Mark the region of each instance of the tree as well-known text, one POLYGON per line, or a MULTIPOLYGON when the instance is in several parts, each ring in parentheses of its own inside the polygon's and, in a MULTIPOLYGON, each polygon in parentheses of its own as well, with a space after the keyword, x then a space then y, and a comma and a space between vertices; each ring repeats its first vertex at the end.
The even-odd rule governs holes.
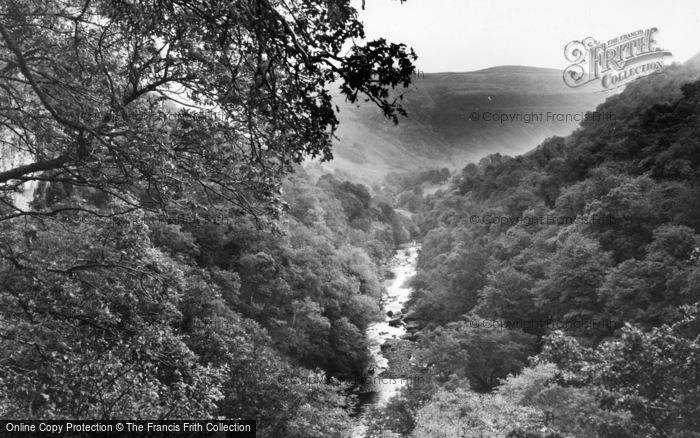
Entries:
POLYGON ((695 248, 700 245, 700 239, 689 227, 670 225, 664 225, 654 230, 652 243, 648 245, 646 258, 640 260, 630 259, 621 263, 609 271, 599 289, 599 296, 605 303, 608 313, 624 321, 649 327, 673 323, 679 316, 678 307, 693 304, 700 300, 700 295, 693 286, 692 275, 699 270, 692 259, 695 248))
POLYGON ((538 282, 534 290, 540 309, 551 317, 562 320, 567 323, 580 324, 575 326, 573 331, 580 335, 596 336, 600 334, 597 328, 583 324, 601 313, 603 309, 597 294, 597 288, 602 283, 606 271, 611 263, 609 255, 602 251, 598 242, 582 235, 574 230, 570 235, 562 238, 558 245, 556 253, 552 258, 546 272, 546 278, 538 282))
POLYGON ((12 230, 10 222, 1 223, 0 266, 0 307, 2 311, 0 337, 3 359, 0 363, 0 392, 11 401, 7 406, 0 405, 0 416, 7 418, 189 418, 210 416, 223 396, 222 387, 226 367, 199 363, 179 329, 182 313, 180 308, 181 298, 189 289, 180 266, 150 246, 144 226, 104 220, 98 227, 80 223, 76 228, 58 226, 54 223, 32 225, 31 237, 22 236, 12 230))
MULTIPOLYGON (((697 371, 700 361, 698 305, 680 307, 682 315, 677 322, 645 331, 628 324, 623 329, 620 337, 606 341, 594 349, 582 347, 576 340, 556 332, 546 338, 542 352, 534 359, 536 364, 553 363, 560 370, 556 379, 557 385, 565 389, 580 388, 594 397, 588 404, 602 408, 585 420, 588 424, 597 424, 596 434, 603 437, 636 436, 664 437, 669 436, 697 436, 700 400, 697 371)), ((562 403, 552 405, 554 417, 561 416, 562 403)))
POLYGON ((500 318, 511 321, 518 320, 536 320, 538 316, 534 298, 531 292, 534 283, 529 276, 518 271, 510 266, 496 272, 488 277, 487 284, 480 292, 479 303, 475 311, 478 315, 488 318, 500 318))
MULTIPOLYGON (((389 88, 410 83, 416 55, 401 44, 388 43, 383 39, 356 44, 365 35, 356 11, 347 0, 282 1, 278 0, 214 1, 183 1, 61 0, 53 3, 36 0, 10 0, 0 5, 0 102, 0 133, 5 147, 28 154, 32 161, 0 172, 0 189, 6 201, 9 193, 30 181, 58 182, 99 191, 121 200, 119 211, 138 208, 163 209, 183 204, 199 207, 224 205, 257 216, 280 212, 279 176, 308 154, 330 160, 332 136, 338 124, 328 86, 339 82, 341 95, 354 103, 361 97, 378 105, 386 116, 397 122, 397 114, 405 114, 397 98, 391 98, 389 88), (353 42, 348 55, 341 54, 347 41, 353 42)), ((28 214, 13 204, 0 215, 1 220, 28 214)), ((63 206, 94 211, 91 206, 63 206)), ((55 214, 58 209, 34 214, 55 214)))
POLYGON ((657 208, 663 195, 659 193, 657 183, 648 177, 631 178, 627 177, 621 181, 619 185, 586 206, 585 213, 589 221, 587 228, 606 251, 611 251, 616 261, 619 262, 633 257, 638 258, 642 255, 644 247, 651 242, 653 230, 664 222, 664 212, 657 208))
POLYGON ((682 308, 685 314, 681 321, 645 332, 628 325, 619 340, 606 343, 600 347, 602 362, 600 366, 599 382, 616 395, 613 406, 617 409, 627 409, 642 427, 644 432, 653 436, 696 436, 700 426, 700 378, 697 371, 700 366, 700 344, 698 340, 698 305, 682 308))
POLYGON ((488 394, 479 394, 464 388, 459 388, 455 391, 450 392, 443 390, 437 392, 429 402, 418 411, 416 418, 416 427, 411 436, 417 438, 428 436, 438 438, 465 437, 489 437, 504 436, 517 425, 532 425, 540 422, 543 415, 538 410, 519 405, 505 398, 488 394))
POLYGON ((499 379, 505 378, 508 374, 517 372, 526 365, 528 355, 533 352, 535 337, 522 332, 493 326, 491 321, 469 316, 458 322, 451 323, 425 335, 420 338, 416 358, 418 363, 430 369, 430 373, 440 382, 445 382, 453 377, 467 378, 474 390, 482 392, 491 391, 497 384, 499 379))

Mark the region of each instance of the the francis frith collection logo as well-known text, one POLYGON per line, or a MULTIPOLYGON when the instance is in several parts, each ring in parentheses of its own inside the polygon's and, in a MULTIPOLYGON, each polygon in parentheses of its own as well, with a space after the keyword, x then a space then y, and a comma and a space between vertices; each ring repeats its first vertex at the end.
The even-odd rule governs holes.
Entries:
POLYGON ((565 46, 565 57, 571 64, 565 69, 563 78, 566 85, 573 88, 581 87, 599 81, 603 88, 608 89, 616 88, 643 76, 663 71, 665 67, 664 57, 672 56, 670 52, 657 47, 654 38, 657 28, 651 28, 622 35, 605 42, 600 42, 591 37, 578 41, 573 41, 565 46))

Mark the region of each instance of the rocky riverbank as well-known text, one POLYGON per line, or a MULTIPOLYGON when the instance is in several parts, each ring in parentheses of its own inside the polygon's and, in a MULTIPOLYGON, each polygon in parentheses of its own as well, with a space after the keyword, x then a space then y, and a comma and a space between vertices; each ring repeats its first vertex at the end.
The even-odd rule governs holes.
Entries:
MULTIPOLYGON (((400 378, 399 369, 391 366, 389 361, 396 362, 395 352, 385 346, 397 341, 410 342, 404 339, 413 335, 407 331, 406 312, 405 305, 410 296, 411 290, 407 282, 415 273, 419 245, 414 243, 399 248, 390 266, 391 274, 385 285, 386 292, 383 298, 382 306, 385 313, 385 320, 371 325, 367 330, 367 336, 370 346, 370 351, 373 361, 368 377, 368 383, 359 396, 363 401, 360 411, 365 412, 373 407, 382 407, 406 385, 406 380, 400 378)), ((359 417, 359 424, 353 432, 352 437, 363 437, 365 432, 364 417, 362 412, 359 417)))

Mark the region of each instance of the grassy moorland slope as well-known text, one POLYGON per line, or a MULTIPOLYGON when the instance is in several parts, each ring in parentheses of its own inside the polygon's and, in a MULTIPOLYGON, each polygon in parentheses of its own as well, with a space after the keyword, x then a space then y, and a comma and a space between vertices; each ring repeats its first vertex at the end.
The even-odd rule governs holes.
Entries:
POLYGON ((330 167, 366 177, 380 177, 391 171, 409 170, 424 167, 448 166, 456 168, 494 152, 518 154, 533 148, 547 137, 568 134, 576 128, 578 122, 536 121, 517 120, 504 123, 490 120, 492 114, 513 115, 535 113, 578 113, 593 109, 612 93, 593 88, 571 89, 564 84, 560 70, 518 66, 502 66, 472 72, 427 74, 414 78, 414 85, 403 95, 409 119, 403 119, 395 126, 369 105, 356 106, 338 99, 340 126, 334 151, 335 157, 330 167), (470 119, 471 113, 477 113, 479 121, 470 119))

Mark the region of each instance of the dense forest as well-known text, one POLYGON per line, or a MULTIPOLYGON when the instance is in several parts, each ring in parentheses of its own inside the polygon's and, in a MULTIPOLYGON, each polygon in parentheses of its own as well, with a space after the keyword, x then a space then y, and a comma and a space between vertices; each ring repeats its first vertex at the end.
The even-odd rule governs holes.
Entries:
POLYGON ((0 402, 1 419, 256 419, 262 436, 309 437, 347 436, 355 399, 351 389, 368 370, 368 354, 364 329, 380 315, 379 298, 387 260, 415 228, 394 210, 391 191, 377 193, 340 175, 323 174, 300 167, 307 157, 332 158, 331 148, 338 121, 329 90, 332 84, 348 102, 366 102, 394 122, 404 112, 399 101, 389 97, 389 89, 410 84, 416 55, 404 45, 365 39, 363 27, 349 1, 75 1, 11 0, 0 4, 0 402))
MULTIPOLYGON (((3 323, 3 347, 12 347, 8 369, 33 369, 29 375, 18 372, 3 375, 4 414, 10 416, 29 415, 44 418, 104 418, 159 417, 166 413, 177 418, 216 416, 258 418, 268 430, 288 436, 327 436, 327 427, 340 433, 348 423, 345 381, 357 381, 368 365, 364 329, 377 314, 383 263, 400 239, 409 237, 403 221, 391 208, 371 197, 365 187, 327 175, 315 182, 299 167, 293 176, 284 179, 283 190, 290 209, 278 233, 258 229, 245 216, 223 224, 130 215, 104 219, 80 214, 42 221, 22 220, 27 233, 12 232, 13 221, 3 223, 3 245, 16 252, 6 258, 4 286, 8 292, 3 323), (91 267, 78 263, 89 259, 91 267)), ((79 203, 80 190, 71 193, 51 185, 40 186, 34 205, 38 211, 79 203)))
POLYGON ((551 138, 529 153, 515 158, 494 154, 464 168, 448 189, 422 198, 415 216, 421 231, 422 245, 408 319, 420 326, 416 341, 402 340, 402 360, 395 366, 418 376, 388 407, 375 415, 374 434, 418 437, 494 436, 521 437, 700 437, 700 220, 700 83, 697 69, 676 64, 665 73, 634 81, 621 94, 610 97, 596 109, 616 115, 611 121, 588 121, 567 138, 551 138))

